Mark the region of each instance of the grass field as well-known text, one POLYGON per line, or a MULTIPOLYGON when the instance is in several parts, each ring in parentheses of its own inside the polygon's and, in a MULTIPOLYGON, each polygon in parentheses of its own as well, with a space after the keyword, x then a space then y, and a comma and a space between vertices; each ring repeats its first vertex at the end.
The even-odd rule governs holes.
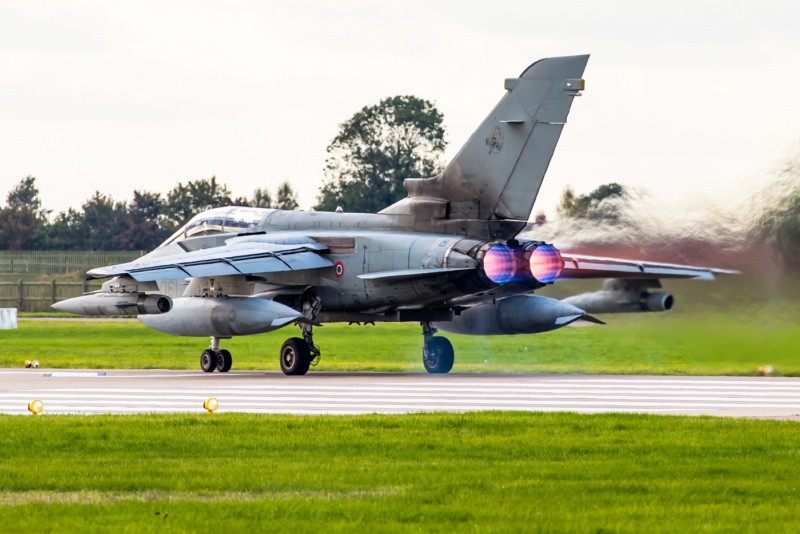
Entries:
POLYGON ((385 416, 381 415, 342 417, 264 416, 236 414, 193 415, 0 417, 0 529, 4 532, 123 531, 325 532, 341 530, 375 532, 399 530, 434 532, 797 532, 800 525, 800 426, 793 422, 662 416, 490 413, 385 416))
MULTIPOLYGON (((796 422, 621 414, 483 413, 313 417, 234 414, 95 416, 0 416, 0 532, 316 532, 343 531, 366 532, 797 532, 800 528, 800 426, 796 422)), ((563 329, 535 336, 479 337, 448 335, 457 351, 454 372, 699 374, 754 375, 759 366, 772 365, 777 375, 800 376, 798 309, 785 301, 742 305, 732 311, 720 307, 737 293, 733 286, 710 308, 702 308, 709 295, 696 295, 687 312, 604 317, 610 325, 563 329)), ((25 359, 38 359, 44 367, 196 369, 207 339, 174 337, 154 332, 135 322, 20 321, 19 330, 1 332, 0 367, 21 367, 25 359)), ((314 334, 324 352, 319 371, 420 371, 421 329, 415 324, 379 324, 375 326, 326 325, 314 334)), ((277 351, 285 338, 299 335, 296 327, 222 342, 234 354, 234 369, 278 370, 277 351)))
MULTIPOLYGON (((456 349, 456 362, 452 372, 539 373, 727 374, 755 375, 759 366, 771 365, 777 375, 800 376, 800 331, 791 320, 778 321, 753 314, 733 315, 712 313, 685 315, 657 314, 610 316, 608 326, 570 327, 539 335, 478 337, 447 334, 456 349)), ((181 338, 152 331, 137 322, 70 322, 21 320, 18 330, 1 332, 5 348, 0 354, 0 367, 20 367, 26 359, 38 359, 43 367, 197 369, 200 352, 209 345, 207 338, 181 338)), ((324 351, 317 371, 402 371, 421 372, 421 329, 415 324, 379 324, 375 326, 327 325, 316 330, 315 339, 324 351)), ((223 341, 223 346, 234 354, 234 369, 278 370, 278 349, 286 338, 299 335, 299 329, 291 326, 272 333, 223 341)))

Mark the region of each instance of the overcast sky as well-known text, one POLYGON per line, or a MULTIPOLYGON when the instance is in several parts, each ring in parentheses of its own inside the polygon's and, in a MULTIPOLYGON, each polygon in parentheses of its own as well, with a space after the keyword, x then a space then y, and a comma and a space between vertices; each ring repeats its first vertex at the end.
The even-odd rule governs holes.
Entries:
POLYGON ((250 195, 257 186, 273 189, 287 178, 300 192, 301 208, 312 206, 323 178, 325 150, 340 124, 359 109, 389 95, 410 94, 435 101, 445 118, 451 158, 503 94, 503 79, 519 75, 531 62, 544 57, 590 53, 585 94, 575 102, 534 210, 552 211, 566 183, 582 193, 610 180, 647 189, 652 196, 671 204, 723 190, 740 190, 781 158, 800 137, 800 1, 545 2, 525 1, 434 1, 374 2, 345 0, 312 2, 104 1, 41 2, 0 0, 0 194, 5 195, 24 175, 35 175, 45 207, 59 211, 79 206, 97 189, 119 200, 130 198, 135 188, 167 193, 176 183, 215 175, 237 195, 250 195))

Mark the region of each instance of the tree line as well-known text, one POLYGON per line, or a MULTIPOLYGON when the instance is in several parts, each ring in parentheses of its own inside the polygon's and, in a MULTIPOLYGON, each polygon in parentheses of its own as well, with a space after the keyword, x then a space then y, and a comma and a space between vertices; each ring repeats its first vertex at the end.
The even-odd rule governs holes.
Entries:
MULTIPOLYGON (((72 208, 53 217, 42 207, 34 176, 28 176, 9 192, 4 206, 0 210, 0 249, 21 250, 149 250, 154 248, 196 214, 215 207, 233 205, 264 207, 292 210, 298 208, 297 194, 288 182, 281 183, 274 195, 264 188, 256 189, 251 197, 233 197, 225 184, 220 184, 215 177, 180 183, 165 195, 136 189, 130 201, 118 201, 97 191, 78 209, 72 208)), ((431 102, 412 95, 387 97, 375 105, 364 107, 339 126, 339 132, 328 147, 324 171, 325 179, 313 210, 333 211, 340 208, 350 212, 374 213, 405 197, 403 179, 435 176, 443 169, 442 156, 446 145, 442 114, 431 102)))
POLYGON ((289 183, 285 182, 279 186, 274 196, 266 189, 256 189, 251 198, 241 197, 233 198, 226 185, 218 182, 215 176, 177 184, 165 197, 160 193, 141 190, 135 190, 131 201, 118 201, 97 191, 78 209, 71 208, 52 217, 42 206, 34 176, 28 176, 20 181, 7 195, 6 204, 0 211, 0 249, 17 250, 150 250, 156 247, 197 213, 216 207, 233 205, 267 207, 292 210, 298 207, 297 195, 289 183))
MULTIPOLYGON (((52 217, 42 206, 33 176, 28 176, 9 192, 4 206, 0 210, 0 249, 123 250, 152 250, 196 214, 215 207, 233 205, 294 209, 298 208, 297 194, 286 181, 273 194, 265 188, 256 189, 251 197, 233 197, 225 184, 220 184, 215 177, 180 183, 165 195, 136 189, 130 201, 117 201, 97 191, 78 209, 71 208, 52 217)), ((432 102, 410 95, 385 98, 375 105, 365 106, 340 125, 338 133, 327 148, 323 182, 313 210, 332 211, 340 208, 348 212, 374 213, 405 197, 403 182, 406 178, 423 178, 435 176, 444 168, 443 155, 446 145, 443 115, 432 102)), ((769 244, 789 267, 800 270, 800 159, 799 155, 786 160, 779 172, 780 193, 774 201, 762 207, 750 233, 754 240, 769 244)), ((561 220, 584 221, 592 225, 618 226, 634 200, 625 186, 609 182, 586 194, 577 194, 567 187, 556 212, 561 220)), ((533 224, 541 227, 548 223, 544 213, 538 213, 533 224)))
MULTIPOLYGON (((642 218, 642 200, 627 187, 617 183, 604 184, 587 194, 576 194, 570 186, 564 189, 557 211, 560 220, 573 222, 590 229, 602 228, 617 231, 620 244, 634 232, 641 238, 640 246, 650 245, 661 240, 660 245, 666 244, 665 237, 673 243, 682 239, 692 241, 695 246, 704 246, 711 249, 728 250, 738 247, 759 252, 765 247, 771 251, 773 258, 787 272, 800 273, 800 153, 787 157, 777 169, 777 176, 765 181, 762 192, 747 199, 746 205, 730 206, 730 213, 723 213, 720 220, 714 220, 712 211, 701 222, 703 227, 679 226, 670 232, 666 227, 659 228, 661 235, 644 236, 634 227, 642 218), (732 226, 737 234, 733 237, 729 231, 732 226)), ((541 226, 547 223, 546 216, 539 214, 534 225, 541 226)))

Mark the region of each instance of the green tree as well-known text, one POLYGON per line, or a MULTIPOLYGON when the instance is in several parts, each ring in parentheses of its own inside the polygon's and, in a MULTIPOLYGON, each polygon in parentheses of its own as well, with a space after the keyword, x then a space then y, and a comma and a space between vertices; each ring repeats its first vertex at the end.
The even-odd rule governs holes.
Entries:
POLYGON ((175 231, 186 223, 196 214, 216 207, 232 205, 231 193, 224 184, 218 184, 216 176, 206 179, 200 179, 186 184, 180 183, 167 195, 167 201, 164 207, 164 225, 168 231, 175 231))
POLYGON ((326 181, 321 190, 315 210, 334 211, 338 205, 351 212, 376 212, 405 197, 402 181, 407 178, 435 176, 443 167, 441 158, 446 146, 443 116, 432 102, 408 95, 385 98, 376 105, 364 107, 341 125, 338 134, 327 148, 329 156, 326 161, 326 181))
POLYGON ((27 207, 34 211, 38 211, 41 206, 41 202, 38 196, 39 192, 35 185, 35 177, 30 175, 20 181, 20 182, 15 188, 11 190, 7 196, 7 201, 8 207, 17 208, 27 207))
POLYGON ((271 208, 273 203, 272 196, 266 188, 258 188, 254 191, 252 200, 250 200, 249 205, 254 207, 271 208))
POLYGON ((287 180, 279 186, 276 195, 275 207, 278 209, 287 210, 296 210, 299 206, 296 193, 287 180))
POLYGON ((125 202, 116 202, 109 196, 104 195, 97 191, 82 206, 82 211, 78 211, 72 208, 59 214, 40 239, 40 247, 50 249, 119 250, 119 245, 116 239, 126 230, 127 206, 125 202))
POLYGON ((557 208, 558 214, 565 218, 588 219, 609 222, 618 222, 620 215, 620 210, 627 197, 627 192, 624 186, 616 183, 603 184, 587 195, 577 196, 571 187, 567 186, 564 191, 560 202, 557 208), (611 202, 611 200, 618 200, 623 202, 611 202))
POLYGON ((121 231, 113 238, 114 248, 122 250, 151 250, 157 247, 169 235, 161 223, 163 218, 161 214, 163 207, 163 201, 160 193, 156 193, 144 191, 134 191, 133 200, 128 204, 122 223, 121 231))
POLYGON ((7 205, 0 210, 0 249, 19 250, 37 248, 36 239, 41 227, 47 223, 44 213, 41 209, 41 202, 38 196, 39 192, 35 185, 35 177, 28 176, 8 193, 6 201, 7 205))
POLYGON ((46 231, 40 239, 42 249, 52 249, 70 250, 83 249, 87 248, 86 241, 84 234, 84 220, 83 213, 70 207, 66 212, 62 212, 57 215, 52 223, 48 226, 46 231))
POLYGON ((125 202, 115 202, 112 197, 104 195, 97 190, 94 195, 83 204, 83 220, 81 224, 81 234, 84 239, 83 247, 93 250, 117 250, 116 237, 124 231, 127 208, 125 202))

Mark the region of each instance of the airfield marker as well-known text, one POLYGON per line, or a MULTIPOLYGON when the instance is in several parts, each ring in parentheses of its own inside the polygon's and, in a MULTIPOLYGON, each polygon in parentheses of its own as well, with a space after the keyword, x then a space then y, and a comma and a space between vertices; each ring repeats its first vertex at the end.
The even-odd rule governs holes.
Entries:
POLYGON ((218 409, 219 403, 218 405, 218 400, 214 397, 210 397, 204 402, 203 407, 210 413, 212 413, 218 409))
POLYGON ((28 408, 33 414, 33 415, 37 415, 43 412, 43 403, 40 399, 35 399, 29 403, 28 408))

